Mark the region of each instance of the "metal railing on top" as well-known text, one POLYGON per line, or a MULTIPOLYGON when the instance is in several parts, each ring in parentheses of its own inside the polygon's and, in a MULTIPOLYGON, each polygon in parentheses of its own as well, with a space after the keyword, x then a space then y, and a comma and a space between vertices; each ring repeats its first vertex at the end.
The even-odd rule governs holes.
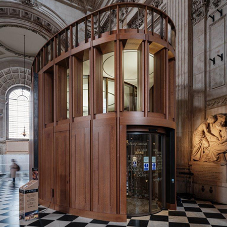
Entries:
POLYGON ((94 40, 100 38, 102 33, 108 32, 109 34, 116 33, 120 33, 120 29, 137 29, 137 32, 147 34, 158 35, 167 42, 175 49, 175 33, 176 33, 174 24, 167 14, 154 7, 138 3, 118 3, 103 8, 92 13, 78 20, 56 34, 43 46, 37 55, 33 63, 33 71, 37 72, 55 58, 59 56, 63 53, 80 45, 86 43, 90 40, 94 40))

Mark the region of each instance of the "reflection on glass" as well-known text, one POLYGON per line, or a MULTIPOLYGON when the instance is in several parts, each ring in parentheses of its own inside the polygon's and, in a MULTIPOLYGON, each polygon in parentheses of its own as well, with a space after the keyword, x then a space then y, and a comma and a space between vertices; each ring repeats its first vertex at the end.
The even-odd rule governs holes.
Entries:
POLYGON ((124 50, 123 53, 123 57, 124 79, 124 84, 125 82, 124 89, 124 110, 127 111, 140 111, 140 109, 137 95, 139 91, 139 66, 138 68, 139 62, 139 52, 136 50, 124 50))
POLYGON ((89 112, 88 108, 89 98, 89 76, 84 75, 83 78, 83 116, 88 116, 88 112, 89 112))
POLYGON ((108 53, 103 55, 103 113, 112 112, 116 111, 115 110, 115 84, 114 59, 114 53, 112 52, 108 53))
POLYGON ((128 134, 127 137, 127 181, 126 185, 127 189, 127 214, 148 214, 150 209, 150 204, 149 185, 150 181, 149 180, 150 176, 149 167, 149 134, 128 134), (148 164, 148 167, 144 168, 144 164, 148 164))
POLYGON ((154 96, 154 58, 152 54, 149 54, 149 90, 148 88, 149 95, 148 93, 149 97, 149 111, 151 112, 155 111, 153 110, 154 96))
POLYGON ((163 199, 162 195, 163 191, 162 182, 163 163, 162 150, 162 136, 157 133, 127 133, 127 175, 126 180, 127 208, 127 214, 132 215, 138 214, 142 214, 155 213, 159 211, 163 208, 163 199))
POLYGON ((152 135, 152 202, 151 207, 152 211, 157 212, 163 207, 162 200, 162 170, 163 168, 162 164, 163 157, 162 159, 161 140, 161 135, 157 134, 152 134, 151 137, 152 135), (155 163, 155 168, 153 168, 154 164, 153 163, 155 163))
POLYGON ((89 114, 89 83, 90 67, 90 61, 88 60, 83 62, 83 116, 88 116, 89 114))
POLYGON ((67 118, 69 118, 69 69, 67 69, 67 118))
POLYGON ((106 91, 106 78, 103 78, 103 113, 106 113, 107 109, 106 106, 107 102, 106 91))

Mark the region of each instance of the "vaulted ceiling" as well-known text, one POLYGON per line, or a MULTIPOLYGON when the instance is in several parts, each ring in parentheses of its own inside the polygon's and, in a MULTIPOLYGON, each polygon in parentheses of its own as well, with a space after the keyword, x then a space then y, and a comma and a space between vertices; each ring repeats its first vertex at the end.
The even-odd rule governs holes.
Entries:
POLYGON ((116 2, 139 2, 153 5, 157 7, 162 4, 163 0, 47 0, 0 0, 0 96, 9 88, 7 87, 21 82, 22 75, 21 72, 24 66, 24 59, 23 55, 24 47, 24 34, 26 41, 25 49, 26 57, 26 61, 25 68, 26 66, 27 83, 29 86, 30 74, 30 70, 34 57, 39 50, 45 43, 49 39, 57 32, 65 27, 71 21, 67 19, 75 20, 82 15, 84 15, 116 2), (11 81, 7 82, 7 78, 11 81), (19 71, 15 72, 17 68, 19 71))

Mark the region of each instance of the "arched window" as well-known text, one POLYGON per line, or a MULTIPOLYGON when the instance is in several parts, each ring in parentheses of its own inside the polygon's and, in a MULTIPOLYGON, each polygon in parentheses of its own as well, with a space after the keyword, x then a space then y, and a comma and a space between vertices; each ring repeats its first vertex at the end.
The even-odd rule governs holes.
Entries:
POLYGON ((19 87, 18 86, 11 88, 7 93, 8 106, 7 107, 7 124, 8 128, 7 132, 8 135, 8 139, 28 139, 29 137, 29 106, 30 90, 26 87, 19 86, 21 87, 19 87))

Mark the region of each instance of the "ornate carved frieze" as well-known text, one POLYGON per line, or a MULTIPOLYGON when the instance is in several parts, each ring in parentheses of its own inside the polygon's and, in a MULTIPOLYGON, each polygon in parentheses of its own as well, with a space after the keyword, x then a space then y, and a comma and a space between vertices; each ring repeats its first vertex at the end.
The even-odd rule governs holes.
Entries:
POLYGON ((224 96, 211 100, 207 101, 207 109, 212 109, 218 107, 227 105, 227 95, 225 96, 224 96))
MULTIPOLYGON (((11 19, 13 18, 22 19, 39 26, 43 29, 45 29, 46 32, 50 34, 49 37, 55 34, 59 31, 59 28, 58 28, 51 24, 51 23, 40 16, 37 15, 31 12, 29 12, 25 10, 13 8, 3 7, 1 7, 0 10, 0 14, 2 17, 11 19)), ((46 40, 46 38, 48 37, 44 36, 46 40)))
POLYGON ((192 17, 193 25, 197 24, 200 21, 205 17, 206 12, 206 8, 210 8, 214 9, 220 6, 221 2, 221 0, 193 0, 192 3, 192 17))

